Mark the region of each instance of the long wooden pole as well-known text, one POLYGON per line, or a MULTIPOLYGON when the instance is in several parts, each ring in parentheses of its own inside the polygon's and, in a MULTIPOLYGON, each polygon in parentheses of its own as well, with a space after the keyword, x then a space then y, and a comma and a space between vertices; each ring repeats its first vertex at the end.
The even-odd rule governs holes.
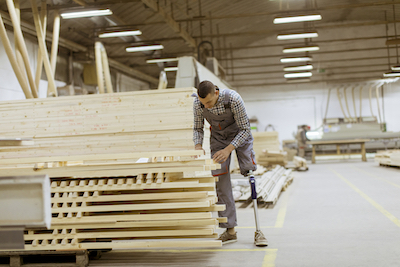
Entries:
POLYGON ((39 20, 39 15, 36 3, 36 1, 34 0, 29 1, 31 2, 33 14, 34 21, 38 38, 39 47, 41 51, 43 59, 44 65, 45 70, 48 81, 48 95, 57 96, 57 92, 54 79, 53 74, 48 56, 47 51, 46 45, 43 36, 43 30, 39 20))
POLYGON ((33 98, 32 94, 29 88, 29 86, 23 72, 17 62, 17 60, 14 55, 12 47, 8 38, 7 34, 1 15, 0 16, 0 37, 1 39, 7 55, 10 61, 12 67, 24 93, 26 98, 33 98))
POLYGON ((18 42, 18 45, 20 49, 28 78, 31 89, 33 95, 37 94, 37 90, 31 70, 27 48, 23 37, 22 32, 20 25, 14 5, 13 0, 6 0, 11 20, 13 24, 14 29, 14 33, 16 34, 18 42))
POLYGON ((104 83, 103 70, 102 63, 101 48, 102 44, 99 42, 95 42, 95 57, 96 65, 97 77, 99 92, 100 94, 104 94, 104 83))
POLYGON ((104 73, 105 81, 106 85, 107 93, 113 93, 113 89, 111 79, 110 71, 109 66, 108 59, 105 47, 101 43, 101 52, 103 69, 104 73))
MULTIPOLYGON (((16 57, 18 65, 19 65, 20 69, 24 69, 25 68, 24 65, 23 56, 22 56, 20 47, 17 36, 15 33, 15 28, 14 30, 14 35, 15 53, 16 57)), ((15 5, 15 9, 18 21, 20 24, 20 1, 18 0, 14 0, 15 5)), ((31 91, 34 98, 38 98, 38 94, 34 89, 33 91, 31 87, 31 91)))
POLYGON ((57 57, 59 40, 60 30, 60 16, 58 12, 55 12, 54 15, 53 34, 52 46, 51 51, 51 60, 50 60, 53 73, 54 76, 55 78, 56 62, 57 57))
MULTIPOLYGON (((37 63, 35 81, 36 87, 39 88, 40 79, 42 74, 43 60, 43 58, 40 49, 38 51, 37 63)), ((47 25, 47 6, 46 1, 41 0, 41 18, 40 20, 42 24, 43 33, 43 37, 45 38, 47 25)))

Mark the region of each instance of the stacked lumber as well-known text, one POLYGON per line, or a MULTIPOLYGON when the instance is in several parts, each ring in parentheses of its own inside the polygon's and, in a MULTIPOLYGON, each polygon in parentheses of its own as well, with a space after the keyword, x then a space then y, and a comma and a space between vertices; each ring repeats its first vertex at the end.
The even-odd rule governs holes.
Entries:
MULTIPOLYGON (((275 204, 279 197, 281 191, 283 191, 292 183, 293 179, 292 170, 288 170, 280 166, 276 166, 274 169, 263 174, 256 182, 256 188, 258 199, 258 201, 263 203, 270 204, 275 204)), ((243 194, 239 199, 239 201, 250 201, 251 197, 251 191, 250 186, 243 194)))
MULTIPOLYGON (((108 170, 104 170, 100 166, 95 172, 99 177, 77 176, 73 178, 52 178, 51 186, 52 218, 52 224, 50 229, 30 229, 25 232, 24 238, 26 243, 25 249, 34 250, 104 249, 158 247, 200 247, 221 246, 221 241, 206 239, 217 237, 216 228, 219 220, 226 222, 226 218, 213 218, 211 212, 225 210, 225 205, 218 205, 215 190, 215 177, 209 176, 194 176, 195 171, 212 170, 221 167, 207 159, 194 159, 202 151, 183 151, 182 156, 175 156, 182 152, 167 152, 161 157, 154 157, 151 162, 145 163, 140 162, 128 164, 132 166, 139 165, 128 176, 119 172, 125 162, 114 163, 114 171, 117 176, 110 176, 108 170), (183 240, 190 238, 195 240, 183 240)), ((75 168, 75 166, 60 166, 52 169, 64 168, 75 168)), ((68 172, 81 174, 78 170, 68 172)))
MULTIPOLYGON (((20 100, 9 102, 0 102, 0 138, 32 138, 34 145, 25 147, 17 146, 0 147, 0 158, 49 157, 71 155, 88 155, 150 151, 165 151, 193 149, 193 99, 190 95, 194 92, 194 88, 184 88, 180 89, 154 90, 121 93, 78 96, 71 96, 56 98, 20 100)), ((204 133, 209 135, 209 130, 204 133)), ((209 138, 205 137, 205 143, 209 138)))
POLYGON ((255 132, 253 134, 254 140, 253 145, 256 156, 257 163, 265 167, 277 165, 285 166, 287 163, 287 153, 282 151, 280 148, 278 132, 255 132))
POLYGON ((375 162, 377 162, 382 166, 400 166, 400 150, 385 150, 381 151, 378 151, 375 156, 375 162))
POLYGON ((278 151, 269 151, 265 150, 260 154, 259 154, 257 159, 257 163, 263 166, 273 166, 278 165, 283 166, 283 167, 287 165, 287 154, 286 152, 278 151))
MULTIPOLYGON (((50 229, 28 229, 25 234, 26 249, 38 250, 102 249, 161 247, 200 247, 221 246, 221 241, 206 239, 216 237, 215 229, 218 222, 224 222, 227 218, 214 218, 211 212, 225 210, 224 205, 216 205, 215 179, 210 171, 221 167, 208 159, 198 157, 204 152, 193 150, 193 107, 192 88, 133 92, 108 95, 92 95, 45 99, 33 99, 9 102, 0 102, 0 138, 29 138, 33 141, 30 146, 0 146, 0 173, 5 176, 46 174, 51 178, 52 208, 52 225, 50 229)), ((206 135, 204 141, 209 141, 206 135)))

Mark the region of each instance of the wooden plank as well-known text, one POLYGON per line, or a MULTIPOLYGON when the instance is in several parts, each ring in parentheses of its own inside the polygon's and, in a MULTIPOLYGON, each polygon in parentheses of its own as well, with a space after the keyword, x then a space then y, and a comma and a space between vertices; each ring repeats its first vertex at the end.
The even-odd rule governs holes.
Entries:
MULTIPOLYGON (((143 228, 164 227, 189 226, 194 226, 198 227, 211 225, 217 225, 219 220, 214 218, 210 219, 200 219, 194 220, 196 219, 180 220, 162 220, 160 215, 160 220, 154 221, 139 221, 119 222, 109 223, 111 222, 103 223, 99 223, 95 221, 91 223, 80 224, 76 223, 71 224, 71 223, 64 225, 67 226, 72 227, 75 229, 92 229, 99 228, 104 229, 111 228, 115 229, 120 228, 134 228, 139 227, 143 228)), ((53 226, 49 229, 59 229, 61 225, 53 226)))
POLYGON ((81 207, 67 207, 52 209, 53 214, 61 213, 80 212, 97 212, 120 211, 124 211, 147 210, 160 210, 178 209, 197 208, 201 208, 210 207, 210 201, 205 201, 203 202, 193 202, 167 203, 143 204, 114 205, 101 205, 81 207))
POLYGON ((169 213, 147 214, 133 214, 115 215, 111 214, 107 215, 99 215, 77 218, 68 218, 67 221, 56 218, 52 218, 52 225, 63 226, 67 225, 80 224, 86 224, 111 223, 133 221, 143 221, 147 222, 156 221, 160 220, 160 216, 162 216, 162 220, 178 220, 203 219, 208 219, 212 218, 211 212, 198 212, 184 213, 169 213))
MULTIPOLYGON (((104 232, 89 232, 75 233, 77 234, 72 236, 77 239, 105 238, 122 238, 145 237, 162 237, 166 236, 175 237, 181 236, 204 235, 209 235, 213 234, 213 229, 198 229, 200 230, 191 229, 189 230, 173 230, 141 231, 126 231, 104 232)), ((24 236, 24 240, 28 241, 36 239, 62 239, 67 238, 71 235, 67 234, 60 234, 56 235, 50 234, 28 234, 24 236)))

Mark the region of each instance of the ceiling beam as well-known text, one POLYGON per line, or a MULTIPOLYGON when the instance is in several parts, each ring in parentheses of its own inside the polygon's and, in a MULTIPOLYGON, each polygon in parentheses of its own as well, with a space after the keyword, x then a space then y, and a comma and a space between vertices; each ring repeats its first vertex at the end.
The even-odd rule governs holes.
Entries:
MULTIPOLYGON (((326 63, 345 62, 349 61, 351 62, 365 60, 379 60, 383 59, 387 60, 389 58, 386 56, 382 57, 376 57, 356 58, 350 58, 331 60, 319 60, 318 63, 326 63)), ((283 68, 284 64, 283 63, 279 63, 277 64, 262 64, 258 65, 242 66, 234 66, 233 69, 239 69, 254 68, 271 67, 282 66, 283 68)), ((232 67, 225 67, 226 70, 232 69, 232 67)))
MULTIPOLYGON (((310 56, 337 53, 357 52, 366 51, 386 50, 389 48, 387 47, 376 47, 372 48, 352 49, 341 50, 331 51, 326 51, 314 52, 310 53, 310 56)), ((257 56, 241 57, 229 58, 225 58, 217 59, 220 61, 242 60, 252 59, 269 58, 291 57, 296 56, 294 55, 283 54, 280 54, 276 55, 257 56)), ((397 49, 393 47, 389 49, 397 49)))
POLYGON ((187 31, 180 27, 180 26, 164 8, 159 5, 157 1, 153 0, 142 0, 143 3, 150 8, 155 12, 163 17, 164 20, 171 29, 182 37, 190 47, 195 48, 197 47, 195 39, 193 39, 187 31))
MULTIPOLYGON (((287 13, 310 12, 315 12, 317 9, 295 9, 285 12, 275 12, 277 11, 269 12, 261 12, 242 14, 236 14, 217 16, 200 16, 187 19, 178 19, 174 21, 178 23, 184 22, 199 21, 205 21, 223 19, 231 19, 251 17, 262 16, 274 16, 281 15, 284 13, 289 14, 287 13)), ((361 3, 346 5, 336 5, 324 7, 318 7, 317 10, 318 11, 348 9, 356 8, 360 8, 381 6, 397 4, 400 4, 400 0, 396 0, 392 1, 372 2, 366 3, 361 3)), ((144 26, 149 25, 164 24, 166 21, 155 21, 157 22, 139 23, 141 24, 127 25, 128 26, 144 26)), ((152 0, 153 3, 157 1, 152 0)))

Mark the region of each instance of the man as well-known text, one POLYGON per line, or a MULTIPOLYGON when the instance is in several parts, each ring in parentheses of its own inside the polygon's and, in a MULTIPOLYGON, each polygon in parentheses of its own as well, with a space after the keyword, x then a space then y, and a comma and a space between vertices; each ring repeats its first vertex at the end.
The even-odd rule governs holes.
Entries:
POLYGON ((298 156, 303 158, 305 157, 305 153, 306 143, 308 140, 306 136, 306 132, 310 129, 310 127, 306 125, 301 125, 299 126, 298 127, 298 131, 296 135, 297 142, 298 146, 298 156))
MULTIPOLYGON (((194 141, 196 150, 203 150, 202 146, 204 134, 203 130, 204 126, 204 118, 211 124, 211 133, 210 142, 212 159, 221 164, 221 169, 212 171, 213 176, 219 176, 219 180, 216 184, 218 200, 218 204, 226 204, 226 210, 219 212, 219 217, 227 217, 228 221, 220 224, 220 228, 226 228, 226 230, 219 238, 223 244, 232 243, 237 241, 237 235, 235 229, 237 225, 236 210, 235 203, 232 192, 229 167, 231 158, 231 151, 236 150, 237 157, 242 175, 247 175, 249 171, 254 171, 257 167, 255 159, 255 154, 253 150, 253 138, 251 132, 249 120, 245 108, 243 100, 238 93, 232 90, 226 89, 221 90, 210 81, 204 81, 199 84, 197 92, 197 96, 194 101, 194 141)), ((261 231, 256 231, 255 236, 255 245, 266 246, 268 242, 261 231)))

